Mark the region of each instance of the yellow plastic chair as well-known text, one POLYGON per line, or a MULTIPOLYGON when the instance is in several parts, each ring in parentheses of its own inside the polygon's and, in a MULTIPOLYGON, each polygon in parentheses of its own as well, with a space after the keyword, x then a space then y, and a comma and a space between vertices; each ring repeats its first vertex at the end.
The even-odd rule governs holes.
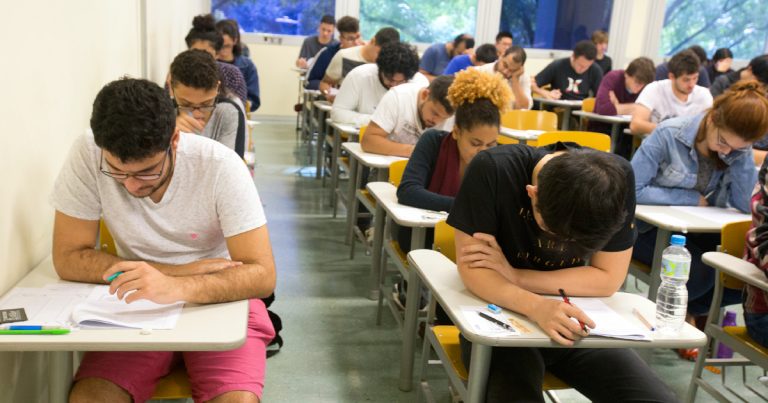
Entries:
POLYGON ((610 136, 601 133, 581 131, 552 131, 550 132, 542 133, 537 140, 538 146, 543 146, 555 143, 559 141, 564 142, 573 142, 585 147, 589 147, 601 151, 610 152, 611 142, 610 136))
MULTIPOLYGON (((429 363, 430 350, 434 351, 439 358, 455 390, 466 390, 466 384, 468 377, 468 373, 461 356, 461 350, 459 338, 460 332, 456 326, 447 325, 430 326, 424 339, 421 370, 421 390, 426 396, 430 390, 426 377, 426 370, 429 363)), ((453 261, 456 262, 455 243, 455 229, 443 221, 436 224, 435 228, 433 249, 438 251, 453 261)), ((568 385, 547 371, 543 380, 543 389, 548 397, 554 402, 559 401, 553 393, 555 390, 570 389, 568 385)), ((429 324, 434 317, 435 306, 436 302, 432 299, 430 303, 428 320, 429 324)))
POLYGON ((406 167, 408 160, 402 160, 391 163, 389 169, 389 182, 395 186, 399 186, 400 182, 401 182, 405 167, 406 167))
MULTIPOLYGON (((183 365, 179 365, 171 370, 169 374, 161 378, 157 384, 151 400, 172 400, 177 399, 192 398, 191 387, 186 369, 183 365)), ((104 220, 101 219, 99 225, 99 240, 98 244, 101 250, 112 255, 117 256, 117 252, 114 240, 104 220)))
MULTIPOLYGON (((581 110, 585 112, 594 112, 595 104, 596 100, 594 97, 590 97, 583 100, 581 110)), ((582 130, 586 129, 589 123, 589 119, 584 117, 580 117, 579 123, 582 130)))
MULTIPOLYGON (((501 125, 504 127, 517 130, 534 130, 555 131, 558 127, 558 119, 557 114, 548 111, 536 110, 514 110, 504 113, 501 117, 501 125)), ((498 144, 517 144, 519 141, 500 135, 498 139, 498 144)), ((535 146, 535 141, 527 144, 535 146)))
MULTIPOLYGON (((699 386, 720 401, 731 401, 702 377, 703 369, 709 366, 722 367, 721 383, 724 389, 738 396, 740 400, 747 401, 751 398, 756 401, 753 396, 741 397, 725 383, 726 369, 731 366, 759 365, 764 371, 768 370, 768 349, 758 343, 749 336, 745 326, 722 326, 722 311, 720 307, 724 288, 742 289, 746 283, 768 292, 768 282, 763 272, 753 265, 739 258, 744 252, 745 234, 751 225, 751 221, 744 221, 725 225, 721 233, 721 244, 719 252, 706 252, 701 259, 715 269, 718 274, 709 315, 705 329, 708 339, 708 345, 699 352, 686 401, 695 402, 697 390, 699 386), (717 345, 716 341, 724 344, 740 355, 729 359, 708 357, 717 345), (723 254, 731 256, 725 258, 723 254)), ((746 378, 742 378, 745 389, 757 393, 751 386, 746 383, 746 378)))

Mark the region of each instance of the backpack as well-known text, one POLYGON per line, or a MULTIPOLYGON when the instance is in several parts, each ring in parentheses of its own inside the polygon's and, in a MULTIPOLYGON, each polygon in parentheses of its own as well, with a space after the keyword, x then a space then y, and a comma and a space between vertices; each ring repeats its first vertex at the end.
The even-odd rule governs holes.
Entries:
MULTIPOLYGON (((282 321, 280 317, 275 313, 271 310, 267 309, 268 314, 275 331, 275 336, 272 341, 268 345, 266 354, 267 358, 271 357, 278 353, 282 347, 284 343, 282 337, 280 336, 280 332, 282 329, 282 321)), ((266 307, 269 308, 274 301, 275 297, 274 293, 268 297, 262 299, 266 307)))

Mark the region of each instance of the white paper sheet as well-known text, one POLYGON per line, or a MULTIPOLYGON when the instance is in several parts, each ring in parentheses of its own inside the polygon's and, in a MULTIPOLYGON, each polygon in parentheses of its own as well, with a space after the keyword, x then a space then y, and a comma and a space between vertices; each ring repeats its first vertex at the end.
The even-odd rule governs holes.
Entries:
POLYGON ((484 306, 480 307, 476 306, 461 306, 461 310, 464 316, 476 332, 483 335, 491 337, 497 337, 516 336, 520 335, 520 331, 516 329, 514 325, 507 318, 510 313, 503 311, 499 314, 493 314, 484 306), (483 312, 496 319, 511 326, 517 330, 511 331, 500 326, 480 316, 477 312, 483 312))
POLYGON ((751 216, 732 208, 705 207, 693 206, 671 206, 672 209, 691 215, 704 220, 715 222, 721 225, 721 226, 729 223, 741 221, 750 220, 751 216))
POLYGON ((72 326, 71 314, 75 306, 85 301, 96 285, 77 283, 58 283, 39 288, 31 288, 17 287, 8 292, 0 301, 0 309, 24 308, 28 321, 14 322, 13 325, 36 325, 59 326, 72 326))
POLYGON ((617 313, 601 300, 593 298, 575 298, 570 298, 571 303, 586 313, 595 323, 596 327, 590 330, 590 335, 616 338, 632 340, 651 340, 650 331, 641 325, 631 322, 617 313))
POLYGON ((185 303, 181 302, 170 304, 159 304, 146 300, 139 300, 128 304, 115 296, 109 294, 109 286, 104 285, 95 287, 85 301, 76 306, 71 314, 74 322, 82 327, 121 327, 159 329, 174 329, 185 303))

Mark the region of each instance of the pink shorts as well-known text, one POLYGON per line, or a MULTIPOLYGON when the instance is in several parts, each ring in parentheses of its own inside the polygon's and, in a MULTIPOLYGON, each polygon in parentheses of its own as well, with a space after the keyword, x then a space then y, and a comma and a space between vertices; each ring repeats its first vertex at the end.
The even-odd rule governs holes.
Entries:
POLYGON ((227 392, 234 391, 250 391, 261 399, 265 374, 266 347, 274 337, 275 333, 263 302, 258 299, 249 300, 250 310, 246 343, 237 349, 228 351, 162 352, 89 352, 85 354, 75 377, 75 381, 93 377, 105 379, 121 387, 131 394, 135 402, 143 402, 151 398, 158 380, 166 375, 182 357, 190 379, 193 397, 196 402, 207 401, 227 392))

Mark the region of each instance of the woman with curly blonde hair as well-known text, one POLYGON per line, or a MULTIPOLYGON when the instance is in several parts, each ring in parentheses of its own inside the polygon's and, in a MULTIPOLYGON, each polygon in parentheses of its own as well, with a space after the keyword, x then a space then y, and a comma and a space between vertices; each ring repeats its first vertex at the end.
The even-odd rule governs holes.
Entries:
MULTIPOLYGON (((455 124, 452 131, 430 130, 424 132, 415 147, 404 172, 402 180, 397 192, 398 200, 401 204, 437 211, 449 211, 459 188, 464 171, 476 154, 481 151, 496 145, 499 133, 501 114, 510 104, 511 91, 503 78, 500 74, 490 74, 474 69, 469 69, 456 74, 454 81, 448 90, 447 98, 455 110, 455 124)), ((408 228, 404 228, 399 231, 398 237, 401 248, 408 248, 410 244, 410 232, 408 228)), ((427 240, 429 246, 432 242, 432 237, 430 233, 427 240)))

